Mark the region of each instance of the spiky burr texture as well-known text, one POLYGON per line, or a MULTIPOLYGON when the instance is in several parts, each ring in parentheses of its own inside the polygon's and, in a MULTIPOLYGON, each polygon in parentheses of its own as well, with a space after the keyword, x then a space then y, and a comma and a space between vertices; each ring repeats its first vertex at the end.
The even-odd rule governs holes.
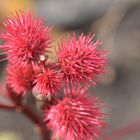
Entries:
POLYGON ((73 84, 79 84, 84 83, 91 84, 95 84, 95 78, 100 74, 104 72, 104 68, 106 64, 106 57, 107 51, 105 50, 100 50, 101 42, 99 41, 93 42, 93 40, 94 36, 88 35, 89 36, 84 36, 82 33, 81 36, 80 36, 77 41, 76 38, 75 34, 72 38, 70 36, 67 41, 61 41, 63 42, 59 45, 58 56, 58 63, 62 72, 63 74, 64 72, 64 78, 68 84, 68 82, 71 82, 73 84))
POLYGON ((57 105, 53 106, 48 110, 47 108, 45 111, 46 115, 45 117, 45 121, 50 129, 51 127, 53 131, 53 138, 59 137, 62 140, 88 140, 88 139, 92 140, 96 140, 98 136, 103 136, 103 131, 102 133, 101 128, 105 127, 106 125, 103 120, 103 117, 106 115, 101 111, 100 106, 102 105, 100 101, 97 97, 88 97, 88 94, 83 94, 85 93, 85 89, 76 89, 78 90, 72 89, 73 90, 68 89, 67 92, 65 90, 65 96, 62 100, 61 99, 57 105))
POLYGON ((7 54, 7 59, 11 62, 17 66, 24 66, 29 63, 38 63, 39 59, 40 59, 40 55, 44 55, 46 58, 48 57, 46 52, 48 52, 48 50, 46 49, 50 48, 50 46, 51 40, 49 35, 48 34, 50 31, 52 29, 47 26, 45 28, 43 25, 43 20, 41 19, 37 19, 32 13, 28 12, 27 13, 20 11, 22 12, 17 12, 13 13, 13 17, 7 17, 5 21, 4 20, 5 31, 3 31, 0 33, 0 37, 4 40, 4 45, 2 46, 0 46, 1 49, 3 49, 5 54, 7 54))
POLYGON ((31 89, 32 88, 33 76, 33 70, 31 65, 26 65, 24 68, 20 67, 21 68, 13 67, 10 63, 7 68, 6 78, 6 82, 8 86, 12 88, 12 89, 16 94, 21 95, 19 94, 25 95, 27 91, 31 89))
POLYGON ((52 69, 48 69, 46 68, 43 72, 39 73, 35 76, 34 83, 35 84, 33 90, 37 92, 39 94, 44 96, 48 96, 49 97, 58 95, 58 92, 62 85, 62 79, 63 75, 61 74, 60 74, 54 70, 52 69))

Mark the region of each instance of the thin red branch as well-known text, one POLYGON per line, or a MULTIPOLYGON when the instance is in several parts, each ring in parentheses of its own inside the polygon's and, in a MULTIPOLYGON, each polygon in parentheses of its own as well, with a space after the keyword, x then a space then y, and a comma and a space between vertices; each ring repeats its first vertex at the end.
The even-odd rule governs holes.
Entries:
POLYGON ((9 110, 14 111, 16 107, 17 106, 12 106, 8 105, 0 104, 0 109, 7 110, 9 110))
POLYGON ((35 125, 37 129, 37 132, 41 134, 39 135, 41 135, 43 140, 50 140, 50 137, 49 132, 46 127, 44 123, 40 117, 34 112, 33 113, 32 109, 27 106, 22 106, 22 108, 21 112, 32 121, 35 125))
POLYGON ((50 140, 50 137, 49 132, 42 119, 43 118, 41 118, 28 106, 22 104, 22 98, 21 96, 17 96, 17 94, 12 91, 11 88, 10 89, 7 85, 7 93, 9 97, 13 101, 16 106, 15 110, 20 112, 22 113, 29 119, 34 123, 37 129, 36 129, 38 133, 42 136, 42 140, 50 140))
POLYGON ((135 121, 117 130, 116 130, 107 136, 106 140, 118 140, 119 139, 120 140, 127 136, 133 134, 131 133, 139 132, 140 130, 140 120, 136 120, 138 121, 135 121))

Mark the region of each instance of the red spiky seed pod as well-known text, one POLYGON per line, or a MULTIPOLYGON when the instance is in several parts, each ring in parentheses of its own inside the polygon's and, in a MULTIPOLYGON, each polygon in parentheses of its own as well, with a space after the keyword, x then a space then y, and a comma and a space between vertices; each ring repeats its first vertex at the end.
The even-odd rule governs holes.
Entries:
POLYGON ((7 68, 6 78, 6 82, 9 87, 11 87, 14 92, 19 95, 25 95, 29 89, 30 90, 32 87, 33 77, 33 73, 34 73, 31 65, 26 65, 23 69, 22 67, 18 68, 17 67, 13 67, 13 65, 9 64, 7 68))
POLYGON ((61 100, 60 100, 58 104, 53 106, 52 105, 50 109, 47 108, 45 111, 45 120, 44 120, 47 124, 47 126, 53 130, 53 136, 51 137, 55 138, 57 137, 63 140, 85 140, 89 139, 92 140, 96 140, 98 136, 103 136, 103 132, 100 130, 107 125, 106 124, 102 119, 106 116, 105 115, 101 110, 100 106, 102 106, 101 102, 100 101, 97 97, 88 97, 85 93, 85 89, 76 89, 78 90, 72 89, 73 90, 68 89, 68 91, 64 93, 65 97, 61 100))
POLYGON ((52 69, 47 69, 47 67, 44 71, 39 73, 35 75, 34 81, 34 85, 33 90, 35 94, 39 94, 43 96, 49 97, 53 96, 57 96, 58 94, 58 92, 62 85, 62 79, 63 75, 52 69))
POLYGON ((107 52, 106 50, 100 50, 101 42, 99 41, 93 42, 93 40, 94 36, 88 35, 89 36, 84 36, 82 33, 81 36, 80 36, 77 41, 75 35, 71 38, 69 37, 67 41, 62 41, 60 45, 59 46, 58 55, 57 53, 58 59, 58 63, 62 72, 63 74, 64 72, 64 78, 67 83, 70 82, 73 84, 79 84, 83 83, 92 84, 90 83, 95 84, 95 78, 100 74, 104 72, 104 68, 106 64, 106 60, 107 60, 105 56, 106 56, 107 52))
POLYGON ((41 19, 36 18, 33 13, 28 12, 26 13, 22 11, 21 12, 17 12, 13 13, 13 17, 7 17, 5 21, 4 22, 5 31, 3 31, 0 33, 0 37, 4 40, 4 45, 2 46, 0 46, 1 49, 3 49, 5 54, 7 54, 7 58, 10 62, 11 63, 19 67, 20 66, 25 66, 25 65, 30 63, 31 64, 38 63, 39 60, 40 62, 40 54, 42 57, 42 55, 46 57, 47 60, 48 55, 47 57, 48 48, 50 48, 52 40, 48 34, 51 30, 52 29, 47 26, 45 28, 43 25, 43 20, 41 19))

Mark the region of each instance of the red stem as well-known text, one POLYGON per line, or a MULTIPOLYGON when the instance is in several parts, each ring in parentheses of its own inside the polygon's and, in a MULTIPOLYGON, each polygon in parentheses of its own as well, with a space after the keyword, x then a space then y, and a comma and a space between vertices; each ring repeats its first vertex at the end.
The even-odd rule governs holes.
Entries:
POLYGON ((46 127, 44 123, 40 117, 38 117, 38 115, 34 112, 27 106, 22 106, 22 111, 21 112, 27 117, 35 124, 37 129, 36 129, 39 134, 40 132, 41 137, 42 135, 42 140, 50 140, 50 137, 49 132, 46 127))
POLYGON ((50 140, 50 137, 49 132, 42 119, 43 118, 41 118, 28 106, 22 104, 22 98, 21 96, 17 96, 16 93, 14 93, 7 85, 7 92, 10 99, 11 97, 12 102, 13 101, 15 105, 13 108, 12 106, 0 105, 1 108, 4 109, 9 109, 13 110, 12 109, 22 113, 35 124, 37 132, 41 135, 42 139, 43 140, 50 140))
POLYGON ((7 110, 11 110, 11 111, 15 110, 16 106, 12 106, 1 104, 0 105, 0 109, 7 110))

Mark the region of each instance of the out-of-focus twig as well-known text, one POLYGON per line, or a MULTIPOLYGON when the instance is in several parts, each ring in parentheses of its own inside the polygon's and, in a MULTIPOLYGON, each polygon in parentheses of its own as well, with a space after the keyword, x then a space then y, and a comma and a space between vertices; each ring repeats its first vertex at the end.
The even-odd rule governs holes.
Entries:
POLYGON ((107 11, 102 18, 100 18, 97 22, 96 21, 93 25, 91 29, 91 30, 96 29, 97 29, 98 34, 99 38, 106 38, 109 34, 110 33, 117 28, 122 19, 125 15, 130 7, 134 6, 135 5, 140 4, 140 2, 137 0, 122 0, 124 1, 118 0, 114 0, 110 6, 110 7, 107 11))
POLYGON ((133 134, 131 133, 139 132, 140 130, 140 120, 136 120, 138 121, 135 121, 117 130, 116 130, 107 136, 106 140, 118 140, 119 139, 120 140, 127 136, 133 134))

